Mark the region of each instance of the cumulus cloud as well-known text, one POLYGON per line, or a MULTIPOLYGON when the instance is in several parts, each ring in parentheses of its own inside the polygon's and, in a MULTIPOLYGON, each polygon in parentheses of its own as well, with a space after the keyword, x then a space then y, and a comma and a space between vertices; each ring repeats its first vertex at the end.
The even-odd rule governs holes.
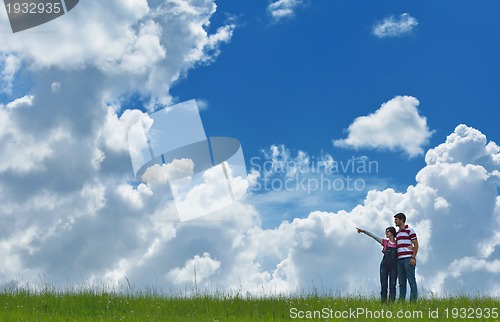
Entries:
POLYGON ((426 157, 427 164, 432 165, 443 163, 479 164, 489 171, 496 169, 500 166, 500 147, 494 142, 487 142, 486 136, 476 129, 461 124, 456 128, 454 132, 447 137, 446 141, 435 148, 427 152, 426 157))
MULTIPOLYGON (((0 194, 1 250, 10 266, 0 269, 0 280, 5 281, 19 277, 20 282, 29 282, 40 273, 56 281, 60 278, 68 283, 91 282, 104 275, 109 281, 127 268, 128 260, 145 261, 155 253, 157 245, 174 238, 175 230, 170 226, 179 219, 168 197, 158 201, 146 185, 133 186, 129 182, 133 175, 128 150, 127 133, 131 126, 147 115, 139 110, 126 110, 144 106, 132 106, 127 96, 139 94, 142 99, 150 99, 148 109, 157 104, 168 104, 171 100, 169 93, 170 86, 197 65, 211 63, 218 54, 220 44, 229 41, 234 25, 223 25, 212 34, 206 31, 216 7, 214 0, 158 2, 134 1, 87 1, 62 17, 37 28, 48 31, 40 33, 22 32, 15 35, 3 35, 0 45, 0 88, 12 99, 0 103, 0 194), (15 88, 16 78, 20 73, 34 81, 23 88, 15 88), (101 253, 104 249, 111 254, 101 253)), ((8 29, 8 21, 4 11, 0 9, 0 23, 8 29)))
POLYGON ((303 151, 298 151, 296 156, 292 156, 290 151, 283 145, 273 145, 267 150, 262 150, 263 153, 266 160, 270 161, 270 166, 264 167, 263 172, 266 177, 272 176, 273 174, 282 172, 286 177, 293 177, 299 169, 309 168, 310 159, 308 155, 303 151))
POLYGON ((372 32, 376 37, 380 38, 395 37, 399 37, 407 35, 411 33, 418 25, 418 20, 407 13, 403 13, 397 17, 395 16, 390 16, 376 23, 373 27, 372 32))
POLYGON ((348 134, 347 138, 333 141, 334 145, 340 147, 360 149, 361 148, 377 149, 400 150, 412 157, 416 156, 424 152, 423 147, 427 144, 429 139, 432 134, 428 127, 426 118, 420 115, 418 110, 419 102, 416 98, 409 96, 398 96, 383 104, 377 111, 369 115, 356 118, 347 130, 348 134))
POLYGON ((296 8, 303 4, 303 0, 275 0, 269 4, 267 10, 273 21, 277 22, 287 18, 294 17, 296 8))
POLYGON ((212 276, 215 273, 220 269, 221 263, 218 261, 210 257, 210 254, 205 252, 202 257, 195 255, 193 259, 187 261, 184 267, 180 268, 176 267, 167 273, 167 276, 174 284, 179 285, 186 284, 189 286, 193 286, 194 284, 199 282, 202 283, 212 276))
POLYGON ((33 96, 24 96, 13 101, 4 106, 0 104, 0 148, 2 151, 2 156, 0 159, 0 173, 9 170, 18 173, 23 173, 43 168, 43 163, 44 159, 52 155, 59 142, 69 139, 69 134, 61 127, 56 127, 46 132, 43 142, 38 138, 36 133, 31 133, 16 122, 17 115, 21 114, 28 113, 33 104, 33 96))
POLYGON ((0 75, 0 79, 2 83, 0 87, 0 92, 5 92, 3 93, 11 94, 12 90, 12 83, 14 79, 15 74, 20 66, 21 62, 19 58, 14 55, 8 54, 0 54, 0 68, 1 72, 0 75))
MULTIPOLYGON (((218 54, 220 45, 229 41, 235 26, 231 23, 222 26, 210 35, 205 29, 210 23, 210 18, 216 11, 215 2, 210 0, 194 1, 127 1, 112 0, 104 2, 100 1, 88 1, 80 3, 77 8, 69 13, 37 28, 48 31, 44 33, 28 32, 3 36, 0 45, 0 56, 3 62, 3 70, 0 75, 5 82, 3 91, 9 91, 13 77, 23 61, 33 70, 52 68, 67 70, 93 68, 106 75, 105 81, 108 99, 112 100, 131 91, 147 96, 152 96, 151 109, 156 103, 170 104, 169 88, 191 68, 199 64, 210 63, 218 54)), ((0 25, 9 30, 7 15, 3 11, 0 15, 0 25)))
POLYGON ((193 174, 194 164, 191 159, 174 159, 171 163, 160 165, 156 164, 148 168, 145 172, 142 177, 143 182, 147 184, 164 184, 173 178, 181 178, 189 176, 193 174))

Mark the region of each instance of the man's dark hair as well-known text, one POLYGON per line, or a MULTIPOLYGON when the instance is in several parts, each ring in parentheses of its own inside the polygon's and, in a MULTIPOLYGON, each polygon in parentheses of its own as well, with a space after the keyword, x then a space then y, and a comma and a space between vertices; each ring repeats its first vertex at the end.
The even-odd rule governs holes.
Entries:
POLYGON ((403 221, 404 222, 406 222, 406 218, 405 214, 401 213, 396 213, 398 214, 394 215, 394 218, 397 218, 403 221))

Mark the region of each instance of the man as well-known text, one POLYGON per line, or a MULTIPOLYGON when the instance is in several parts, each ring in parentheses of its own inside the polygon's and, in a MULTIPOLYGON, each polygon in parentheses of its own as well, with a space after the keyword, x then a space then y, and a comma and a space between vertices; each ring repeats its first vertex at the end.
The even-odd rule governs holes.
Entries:
POLYGON ((399 229, 396 235, 396 239, 398 259, 398 263, 397 268, 399 281, 400 293, 399 300, 404 302, 406 297, 407 281, 408 281, 411 290, 410 295, 410 302, 416 302, 418 294, 415 274, 416 262, 416 258, 419 246, 416 234, 414 230, 406 224, 406 217, 403 213, 399 213, 394 216, 394 223, 399 229))

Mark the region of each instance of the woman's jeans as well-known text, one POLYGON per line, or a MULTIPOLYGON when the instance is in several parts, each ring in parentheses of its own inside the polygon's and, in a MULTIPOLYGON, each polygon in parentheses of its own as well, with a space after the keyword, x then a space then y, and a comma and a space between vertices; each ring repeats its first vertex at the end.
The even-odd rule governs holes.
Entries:
POLYGON ((395 302, 396 292, 397 269, 397 265, 385 265, 383 260, 380 265, 380 273, 381 293, 381 297, 382 303, 387 303, 387 293, 389 287, 389 298, 391 302, 395 302))

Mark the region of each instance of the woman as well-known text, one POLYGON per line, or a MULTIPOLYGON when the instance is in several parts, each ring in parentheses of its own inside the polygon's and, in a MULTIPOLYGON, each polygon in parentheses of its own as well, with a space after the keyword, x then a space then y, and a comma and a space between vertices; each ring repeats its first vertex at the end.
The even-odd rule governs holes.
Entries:
POLYGON ((389 298, 391 302, 395 302, 396 292, 397 266, 397 254, 396 235, 396 231, 394 227, 387 227, 385 231, 386 238, 380 238, 363 229, 357 228, 358 233, 363 233, 371 237, 381 244, 383 248, 382 251, 384 256, 380 265, 381 300, 383 304, 387 302, 388 281, 389 279, 389 298))

